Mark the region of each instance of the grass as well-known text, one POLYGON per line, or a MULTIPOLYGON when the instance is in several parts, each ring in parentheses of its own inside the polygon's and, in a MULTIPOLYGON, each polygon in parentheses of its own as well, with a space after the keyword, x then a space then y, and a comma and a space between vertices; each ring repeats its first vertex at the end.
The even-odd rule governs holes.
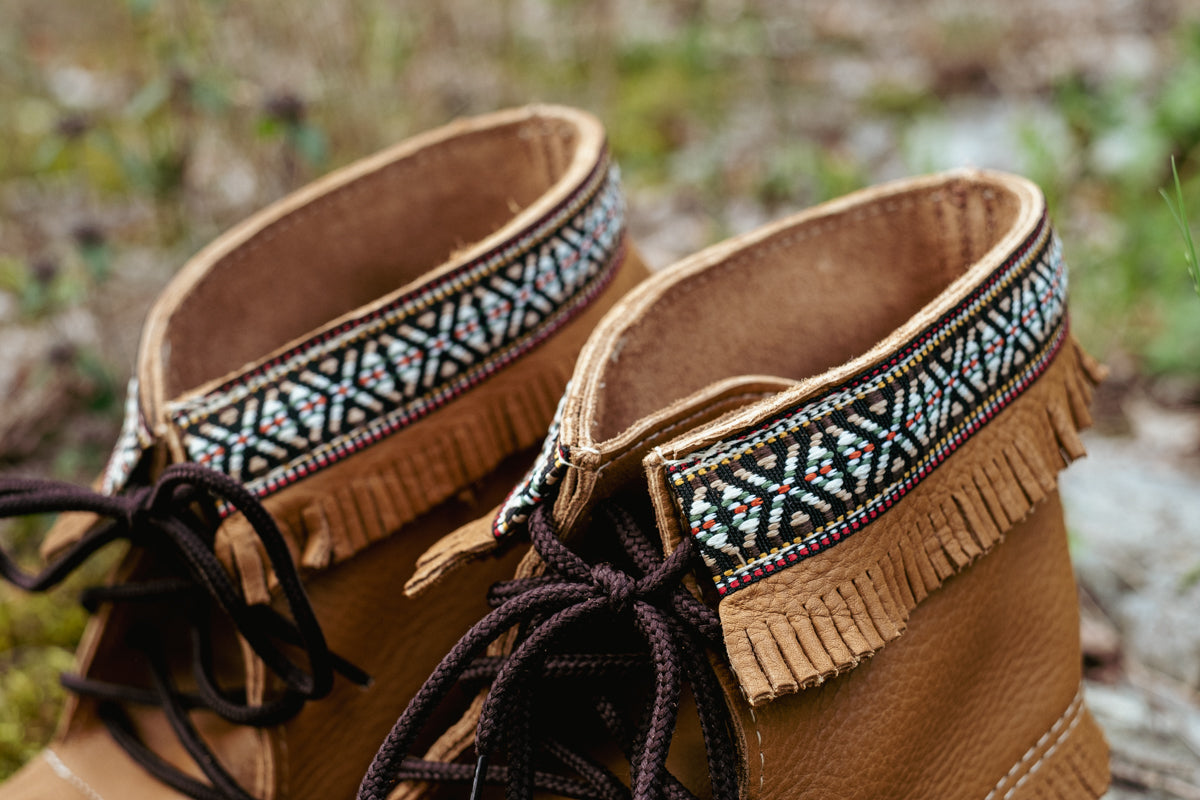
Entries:
POLYGON ((1102 82, 1083 74, 1067 74, 1052 87, 1047 114, 1058 125, 1027 128, 1021 141, 1029 174, 1044 188, 1072 265, 1072 300, 1075 331, 1090 349, 1117 367, 1123 381, 1168 379, 1196 383, 1200 376, 1200 310, 1195 305, 1196 274, 1186 210, 1200 204, 1200 105, 1193 89, 1200 77, 1200 24, 1181 24, 1167 40, 1177 54, 1170 68, 1154 81, 1111 80, 1102 82), (1184 235, 1186 269, 1179 269, 1179 234, 1184 235))
POLYGON ((1200 270, 1197 259, 1196 250, 1187 216, 1186 207, 1183 191, 1174 157, 1171 158, 1171 165, 1174 193, 1170 192, 1167 188, 1160 189, 1160 193, 1167 205, 1172 217, 1178 228, 1184 243, 1184 258, 1187 271, 1191 277, 1195 291, 1200 297, 1200 270))

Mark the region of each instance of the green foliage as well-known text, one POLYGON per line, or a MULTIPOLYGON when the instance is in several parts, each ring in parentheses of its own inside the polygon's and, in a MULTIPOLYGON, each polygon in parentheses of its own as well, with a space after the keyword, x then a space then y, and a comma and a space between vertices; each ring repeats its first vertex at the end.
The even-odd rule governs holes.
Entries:
MULTIPOLYGON (((1171 213, 1172 217, 1179 229, 1184 243, 1184 259, 1187 270, 1192 279, 1194 290, 1200 296, 1200 270, 1198 266, 1196 250, 1189 224, 1183 191, 1174 157, 1171 158, 1171 165, 1174 193, 1164 188, 1159 190, 1171 213)), ((1196 109, 1200 115, 1200 105, 1196 109)))
POLYGON ((1181 43, 1181 56, 1169 72, 1164 86, 1159 94, 1155 108, 1157 124, 1172 142, 1172 150, 1182 153, 1191 153, 1200 141, 1200 92, 1196 91, 1200 83, 1200 24, 1195 24, 1182 30, 1179 38, 1181 43))
POLYGON ((863 102, 866 109, 873 112, 904 118, 936 111, 940 104, 936 96, 926 87, 903 83, 890 79, 884 79, 873 85, 864 98, 863 102))
POLYGON ((73 657, 68 647, 44 647, 11 651, 0 662, 0 776, 7 777, 38 752, 53 733, 64 697, 64 691, 59 683, 58 674, 72 667, 73 657))
MULTIPOLYGON (((59 681, 59 674, 74 667, 73 651, 88 618, 76 599, 80 590, 85 585, 98 583, 115 562, 116 552, 105 552, 52 593, 27 595, 0 581, 0 779, 10 774, 38 751, 53 733, 65 695, 59 681)), ((6 550, 15 553, 26 569, 35 569, 38 563, 37 547, 50 520, 43 516, 11 521, 0 537, 6 550)))
POLYGON ((257 134, 264 139, 280 141, 299 156, 311 167, 318 168, 325 166, 328 161, 328 141, 326 136, 316 125, 304 120, 282 120, 265 115, 260 121, 256 129, 257 134))
POLYGON ((838 197, 865 186, 868 181, 859 164, 845 153, 807 143, 784 145, 767 157, 766 166, 755 194, 766 203, 791 202, 815 203, 838 197))
POLYGON ((630 171, 651 182, 660 182, 668 178, 671 156, 689 139, 689 127, 696 125, 707 127, 726 104, 725 100, 731 88, 731 72, 724 68, 727 57, 721 50, 710 27, 692 23, 669 42, 635 42, 619 47, 615 67, 619 88, 615 96, 610 132, 615 152, 630 171))
POLYGON ((1052 110, 1065 122, 1069 141, 1057 148, 1030 128, 1021 137, 1031 176, 1043 187, 1067 243, 1072 267, 1073 321, 1084 343, 1104 357, 1123 350, 1147 373, 1200 376, 1200 312, 1189 289, 1196 288, 1195 259, 1185 209, 1200 206, 1200 165, 1195 148, 1200 141, 1200 97, 1194 90, 1200 78, 1200 25, 1180 30, 1180 61, 1169 71, 1161 85, 1147 92, 1146 87, 1118 81, 1098 84, 1079 75, 1064 80, 1054 89, 1052 110))

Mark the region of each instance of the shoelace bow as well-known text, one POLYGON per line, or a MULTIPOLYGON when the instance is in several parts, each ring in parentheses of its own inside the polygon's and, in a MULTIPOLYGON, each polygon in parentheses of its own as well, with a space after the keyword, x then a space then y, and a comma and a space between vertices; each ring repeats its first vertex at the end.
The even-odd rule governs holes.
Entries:
POLYGON ((0 480, 0 518, 42 513, 89 511, 104 519, 37 575, 22 571, 8 554, 0 550, 0 576, 27 591, 44 591, 57 585, 99 549, 121 538, 178 564, 178 576, 86 589, 81 602, 93 612, 101 603, 172 603, 189 621, 196 692, 181 692, 174 683, 163 648, 152 631, 135 629, 130 641, 144 653, 151 675, 151 687, 128 686, 65 673, 61 683, 71 691, 98 699, 98 714, 117 743, 160 781, 198 800, 254 800, 220 764, 190 721, 189 710, 204 708, 235 724, 263 727, 279 724, 297 714, 307 701, 323 698, 332 690, 335 671, 361 686, 370 682, 366 674, 330 651, 284 540, 272 517, 252 493, 227 475, 193 464, 168 466, 153 486, 134 488, 119 496, 107 496, 82 487, 55 481, 12 478, 0 480), (218 518, 216 501, 223 501, 242 513, 258 537, 277 578, 291 618, 267 606, 249 605, 212 549, 218 518), (244 692, 221 687, 214 673, 210 618, 215 602, 265 665, 279 677, 285 688, 275 697, 260 704, 248 704, 244 692), (211 784, 205 784, 171 766, 141 741, 123 707, 127 704, 160 707, 180 742, 211 784), (285 653, 280 644, 303 650, 308 669, 285 653))
POLYGON ((706 750, 713 797, 717 800, 736 800, 738 795, 736 754, 729 711, 706 651, 723 649, 716 612, 692 596, 680 582, 692 567, 696 548, 689 537, 666 559, 626 511, 611 506, 602 510, 633 566, 628 573, 608 563, 590 564, 563 543, 543 507, 534 512, 529 527, 533 546, 547 566, 546 575, 495 584, 489 599, 495 609, 463 636, 408 705, 376 755, 360 787, 359 800, 383 800, 401 780, 471 782, 471 800, 477 800, 484 784, 504 785, 509 800, 530 799, 535 789, 587 800, 683 800, 695 796, 667 771, 666 762, 684 680, 691 686, 706 750), (581 696, 589 696, 600 721, 629 759, 632 790, 604 766, 587 755, 531 729, 536 693, 543 683, 579 679, 581 696), (421 760, 408 755, 422 728, 455 684, 481 678, 492 680, 476 729, 476 765, 421 760), (645 646, 641 653, 567 653, 562 639, 603 618, 625 620, 645 646), (653 700, 632 726, 596 678, 625 678, 637 670, 653 673, 653 700), (516 626, 520 632, 509 656, 481 657, 487 646, 516 626), (576 776, 534 767, 534 759, 540 752, 576 776), (502 745, 507 749, 504 766, 490 764, 502 745))

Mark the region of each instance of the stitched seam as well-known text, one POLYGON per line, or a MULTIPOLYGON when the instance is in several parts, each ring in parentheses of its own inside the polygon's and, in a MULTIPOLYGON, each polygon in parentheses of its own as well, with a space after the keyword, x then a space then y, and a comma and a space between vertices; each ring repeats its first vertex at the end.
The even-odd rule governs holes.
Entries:
POLYGON ((953 189, 951 184, 920 189, 889 198, 872 201, 867 207, 835 213, 832 217, 822 218, 806 223, 798 230, 751 245, 749 251, 712 266, 682 283, 672 287, 672 291, 682 296, 689 294, 732 268, 755 263, 807 239, 814 239, 874 218, 890 217, 928 204, 936 209, 952 204, 952 200, 945 196, 947 189, 953 189))
POLYGON ((1081 714, 1076 713, 1068 727, 1066 728, 1055 742, 1046 752, 1017 783, 1016 785, 1005 794, 1004 800, 1009 800, 1014 794, 1027 780, 1033 776, 1067 738, 1072 732, 1082 718, 1081 714))
MULTIPOLYGON (((1030 286, 1048 285, 1043 298, 1056 294, 1061 311, 1061 296, 1065 291, 1065 266, 1060 257, 1057 241, 1045 221, 1008 262, 1009 266, 992 277, 945 318, 905 345, 903 358, 894 358, 850 381, 849 388, 837 388, 823 397, 780 413, 750 433, 721 440, 668 467, 675 487, 692 486, 692 500, 688 500, 686 489, 674 489, 676 503, 697 536, 693 509, 699 509, 706 529, 718 524, 711 535, 723 535, 731 524, 704 510, 722 502, 703 505, 694 498, 708 499, 706 473, 713 472, 728 481, 731 462, 769 447, 777 438, 822 423, 856 401, 911 372, 913 380, 935 384, 942 372, 918 365, 959 328, 973 329, 978 320, 991 320, 993 307, 1011 290, 1023 295, 1030 286)), ((854 506, 855 498, 843 495, 836 510, 825 515, 830 520, 797 536, 797 528, 772 517, 764 534, 778 547, 758 547, 735 545, 738 552, 719 544, 737 565, 717 553, 704 552, 720 594, 727 595, 800 560, 815 555, 862 528, 883 513, 1000 412, 1046 370, 1066 339, 1066 314, 1051 324, 1045 313, 1037 316, 1045 337, 1025 321, 1034 313, 1031 308, 1018 323, 1033 331, 1028 361, 1012 361, 1015 373, 984 397, 978 395, 971 411, 958 425, 942 431, 940 440, 925 442, 906 434, 921 456, 903 475, 881 473, 859 481, 856 493, 862 498, 864 488, 872 493, 854 506)), ((786 481, 778 493, 800 498, 805 486, 786 481)), ((929 435, 936 435, 950 420, 930 424, 929 435)), ((756 494, 748 487, 740 495, 743 500, 756 494)), ((757 518, 752 511, 742 524, 748 526, 757 518)), ((838 466, 842 477, 856 474, 838 466)), ((755 505, 767 502, 760 491, 755 505)), ((945 368, 947 376, 954 373, 956 366, 945 368)), ((772 505, 772 510, 778 517, 779 505, 772 505)), ((803 434, 794 438, 804 445, 803 434)), ((1013 334, 1006 330, 1000 341, 1013 334)))
MULTIPOLYGON (((247 481, 255 491, 271 494, 296 481, 292 473, 303 472, 305 467, 320 463, 325 459, 333 463, 385 438, 434 411, 450 399, 459 396, 528 352, 555 332, 607 287, 613 274, 611 266, 621 254, 619 249, 600 273, 572 302, 544 320, 539 327, 531 330, 520 339, 464 372, 460 378, 435 390, 413 398, 390 412, 351 429, 247 481)), ((175 422, 185 432, 195 429, 203 431, 200 425, 211 420, 220 408, 208 412, 196 422, 176 417, 175 422)))
POLYGON ((1016 774, 1051 737, 1056 737, 1053 743, 1037 760, 1029 769, 1003 796, 1003 800, 1009 800, 1013 795, 1050 757, 1068 736, 1082 718, 1079 712, 1082 705, 1082 688, 1076 694, 1072 702, 1064 712, 1055 722, 1005 775, 997 783, 984 800, 993 800, 1002 786, 1016 774), (1065 724, 1066 728, 1060 731, 1065 724))
POLYGON ((759 749, 760 769, 759 792, 761 796, 765 783, 765 755, 763 741, 756 714, 752 706, 749 709, 753 723, 759 749))
POLYGON ((288 746, 287 730, 283 725, 277 728, 278 733, 277 740, 279 745, 278 750, 280 757, 281 764, 279 764, 280 770, 276 782, 280 789, 280 797, 290 797, 290 752, 288 746))
MULTIPOLYGON (((590 277, 532 327, 490 353, 456 377, 403 400, 394 407, 338 434, 286 461, 277 461, 275 453, 263 453, 256 444, 246 448, 269 458, 261 472, 248 476, 248 486, 261 497, 272 494, 304 477, 383 439, 431 412, 525 354, 566 324, 606 289, 623 262, 628 237, 624 234, 624 206, 620 199, 616 169, 612 166, 606 169, 598 168, 579 197, 557 212, 559 219, 554 225, 544 223, 546 237, 570 227, 573 220, 587 216, 589 229, 575 245, 574 261, 559 262, 586 266, 590 277), (603 216, 597 224, 591 224, 592 216, 603 216)), ((403 308, 393 308, 367 324, 353 323, 359 329, 344 337, 337 329, 270 361, 218 389, 167 407, 193 460, 203 460, 204 448, 227 444, 214 439, 205 428, 210 424, 222 435, 221 426, 213 420, 286 380, 293 374, 370 336, 379 339, 388 326, 407 324, 407 318, 418 309, 407 309, 408 301, 403 308)), ((472 284, 481 285, 487 274, 498 274, 503 264, 482 263, 471 270, 480 273, 469 281, 439 284, 434 300, 441 300, 446 291, 470 292, 472 284)), ((234 466, 239 454, 223 455, 218 463, 234 466)), ((515 239, 512 248, 528 247, 527 239, 515 239)), ((283 457, 287 455, 285 446, 278 448, 283 457)), ((511 323, 506 336, 513 336, 511 323)))
MULTIPOLYGON (((389 186, 402 181, 408 173, 432 163, 439 163, 455 160, 455 154, 449 151, 458 149, 460 142, 456 140, 443 140, 444 147, 433 151, 421 150, 409 156, 382 166, 377 170, 331 190, 289 213, 286 217, 277 220, 221 258, 221 267, 228 268, 246 260, 259 249, 314 215, 324 215, 355 204, 360 201, 363 194, 374 189, 379 185, 389 186)), ((210 270, 194 287, 194 293, 199 294, 211 285, 217 270, 210 270)), ((338 261, 339 268, 344 268, 346 262, 338 261)))
MULTIPOLYGON (((734 402, 751 399, 768 397, 778 392, 749 392, 737 395, 724 397, 665 427, 654 430, 638 441, 623 449, 617 457, 627 454, 639 448, 651 440, 673 431, 712 411, 713 408, 727 402, 734 402)), ((595 475, 598 476, 614 463, 610 460, 595 470, 595 475)), ((587 448, 572 448, 572 450, 583 450, 587 448)), ((669 460, 664 457, 664 461, 669 460)))
POLYGON ((73 772, 52 749, 47 748, 43 753, 43 758, 59 778, 69 783, 92 800, 104 800, 101 795, 85 781, 73 772))
POLYGON ((884 217, 914 208, 924 199, 935 205, 945 201, 940 196, 932 195, 927 198, 911 197, 874 203, 866 208, 837 214, 834 218, 819 219, 805 224, 800 229, 750 245, 750 250, 709 267, 703 272, 672 285, 671 290, 678 297, 684 297, 720 277, 731 269, 751 265, 803 241, 835 233, 841 229, 877 217, 884 217))

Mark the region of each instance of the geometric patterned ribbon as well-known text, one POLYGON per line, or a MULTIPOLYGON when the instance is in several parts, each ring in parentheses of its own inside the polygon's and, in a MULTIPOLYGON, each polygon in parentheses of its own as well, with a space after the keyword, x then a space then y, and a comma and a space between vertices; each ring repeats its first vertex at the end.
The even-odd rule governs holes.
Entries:
POLYGON ((492 529, 493 537, 502 537, 510 534, 522 527, 536 507, 546 502, 553 502, 557 495, 558 485, 569 465, 567 446, 559 442, 559 431, 567 397, 570 391, 569 382, 560 400, 543 445, 534 463, 525 476, 506 497, 493 522, 492 529))
POLYGON ((101 492, 108 495, 114 495, 124 487, 145 450, 151 446, 152 438, 140 413, 138 380, 134 377, 130 379, 127 389, 122 427, 115 447, 108 461, 101 480, 101 492))
POLYGON ((1033 235, 970 296, 879 364, 840 386, 783 412, 743 434, 723 440, 666 467, 685 527, 695 538, 720 595, 726 595, 836 545, 883 514, 1037 378, 1066 339, 1066 271, 1058 241, 1044 218, 1033 235))
POLYGON ((580 188, 543 219, 473 261, 369 313, 316 336, 285 353, 257 365, 210 392, 168 403, 167 415, 179 431, 190 460, 212 467, 242 482, 263 498, 376 442, 419 419, 480 382, 537 345, 580 310, 606 286, 620 262, 625 211, 616 167, 604 156, 580 188))

